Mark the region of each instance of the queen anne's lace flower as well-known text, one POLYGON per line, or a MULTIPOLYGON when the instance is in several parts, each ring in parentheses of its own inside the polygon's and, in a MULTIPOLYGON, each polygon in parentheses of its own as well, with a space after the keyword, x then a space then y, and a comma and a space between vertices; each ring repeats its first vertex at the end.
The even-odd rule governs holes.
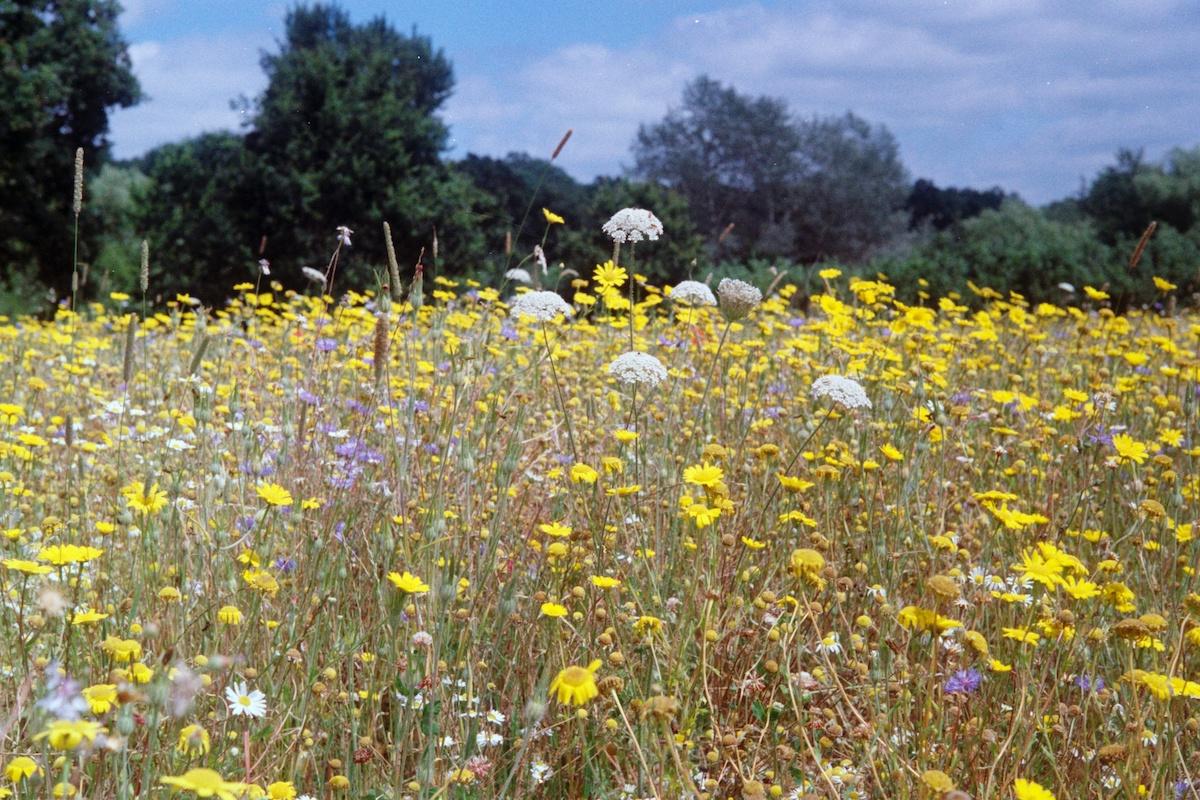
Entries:
POLYGON ((574 313, 572 307, 563 300, 557 293, 549 291, 531 291, 518 296, 511 304, 510 315, 516 317, 530 317, 541 322, 553 320, 559 315, 570 316, 574 313))
POLYGON ((619 356, 608 366, 608 372, 624 384, 629 385, 641 384, 650 387, 656 386, 668 377, 666 368, 657 358, 647 353, 636 351, 630 351, 619 356))
POLYGON ((681 282, 672 289, 669 296, 672 301, 694 306, 714 306, 718 303, 711 290, 706 284, 691 280, 686 280, 681 282))
POLYGON ((725 278, 718 285, 717 294, 721 311, 729 321, 735 321, 746 317, 762 300, 762 294, 757 288, 741 280, 725 278))
POLYGON ((872 404, 861 384, 854 380, 840 375, 826 375, 816 379, 811 388, 811 394, 814 399, 829 398, 834 402, 842 405, 849 409, 871 408, 872 404))
POLYGON ((514 282, 529 285, 532 283, 532 278, 529 272, 522 268, 513 268, 506 271, 504 275, 505 279, 514 282))
POLYGON ((664 230, 661 222, 653 213, 645 209, 631 208, 625 208, 613 215, 602 227, 603 232, 617 242, 637 242, 646 239, 652 241, 657 240, 664 230))

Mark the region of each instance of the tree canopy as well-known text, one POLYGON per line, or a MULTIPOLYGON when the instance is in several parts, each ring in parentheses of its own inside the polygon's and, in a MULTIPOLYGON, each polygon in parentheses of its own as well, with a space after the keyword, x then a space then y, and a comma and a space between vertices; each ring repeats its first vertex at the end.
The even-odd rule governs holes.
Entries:
MULTIPOLYGON (((0 263, 18 270, 61 293, 69 290, 72 270, 72 186, 76 148, 83 148, 88 172, 107 157, 110 110, 133 105, 140 99, 140 87, 132 72, 127 47, 116 26, 120 7, 114 0, 6 0, 0 3, 0 91, 7 105, 0 117, 0 263)), ((81 258, 88 258, 95 249, 92 232, 82 228, 81 258)))

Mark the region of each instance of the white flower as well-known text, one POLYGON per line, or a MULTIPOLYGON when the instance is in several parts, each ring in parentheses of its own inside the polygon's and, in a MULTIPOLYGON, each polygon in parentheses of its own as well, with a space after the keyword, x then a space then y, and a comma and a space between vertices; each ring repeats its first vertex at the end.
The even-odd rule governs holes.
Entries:
POLYGON ((530 766, 530 776, 535 785, 543 783, 549 779, 552 775, 553 771, 549 765, 540 759, 536 759, 530 766))
POLYGON ((266 713, 265 695, 259 690, 249 690, 245 682, 239 682, 226 687, 225 694, 231 714, 235 716, 241 715, 258 718, 264 717, 266 713))
POLYGON ((563 300, 557 293, 549 291, 531 291, 518 296, 512 303, 510 309, 510 315, 514 317, 530 317, 541 322, 553 320, 559 315, 570 316, 574 313, 572 307, 563 300))
POLYGON ((533 253, 534 262, 542 269, 544 275, 548 267, 544 251, 540 244, 534 246, 533 253))
POLYGON ((872 404, 861 384, 852 379, 837 375, 826 375, 818 378, 811 387, 811 395, 816 400, 827 398, 849 409, 871 408, 872 404))
POLYGON ((314 283, 319 283, 323 284, 325 281, 325 275, 318 270, 304 265, 301 269, 302 274, 310 281, 314 283))
POLYGON ((268 260, 264 258, 260 258, 258 262, 262 275, 269 276, 270 274, 270 264, 268 260))
POLYGON ((494 709, 487 712, 486 719, 490 724, 503 724, 506 720, 506 716, 500 711, 494 709))
POLYGON ((646 239, 654 242, 663 232, 662 222, 649 210, 634 208, 625 208, 613 215, 602 227, 603 232, 617 242, 637 242, 646 239))
POLYGON ((422 630, 415 633, 412 637, 412 641, 415 646, 426 648, 432 645, 433 640, 431 635, 427 632, 422 630))
POLYGON ((729 321, 735 321, 746 317, 762 300, 762 295, 760 290, 748 283, 737 279, 723 278, 718 285, 717 294, 721 311, 729 321))
POLYGON ((718 303, 711 290, 706 284, 691 280, 686 280, 681 282, 672 289, 669 296, 672 301, 694 306, 714 306, 718 303))
POLYGON ((842 649, 840 642, 840 635, 836 632, 831 632, 824 637, 816 647, 819 652, 823 652, 835 655, 841 653, 842 649))
POLYGON ((527 285, 532 284, 532 278, 529 272, 522 268, 513 268, 506 271, 504 275, 505 279, 510 281, 527 285))
POLYGON ((637 351, 631 351, 618 356, 608 367, 609 374, 614 376, 622 383, 628 385, 642 384, 651 387, 655 386, 668 378, 667 370, 657 358, 649 354, 637 351))
POLYGON ((497 746, 503 743, 503 736, 494 732, 482 731, 476 734, 476 745, 479 750, 490 746, 497 746))
POLYGON ((337 238, 339 243, 348 247, 351 246, 351 240, 350 238, 353 233, 353 231, 343 224, 337 228, 337 238))

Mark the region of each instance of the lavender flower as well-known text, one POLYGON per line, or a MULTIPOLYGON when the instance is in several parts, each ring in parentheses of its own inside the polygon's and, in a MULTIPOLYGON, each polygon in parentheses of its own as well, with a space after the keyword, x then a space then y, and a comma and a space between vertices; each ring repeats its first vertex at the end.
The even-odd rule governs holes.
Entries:
POLYGON ((976 670, 972 668, 965 670, 960 670, 954 673, 947 678, 944 685, 945 694, 972 694, 978 689, 982 682, 982 675, 976 670))

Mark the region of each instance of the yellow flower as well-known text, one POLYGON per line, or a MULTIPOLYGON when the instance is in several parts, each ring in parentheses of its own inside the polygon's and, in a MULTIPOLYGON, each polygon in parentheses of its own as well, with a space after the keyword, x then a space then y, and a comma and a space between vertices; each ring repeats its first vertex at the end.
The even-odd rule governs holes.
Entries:
POLYGON ((1023 779, 1016 779, 1013 789, 1016 800, 1056 800, 1055 796, 1050 792, 1037 783, 1023 779))
POLYGON ((1147 459, 1147 446, 1143 443, 1137 441, 1127 434, 1122 433, 1112 436, 1113 445, 1121 462, 1130 461, 1140 465, 1147 459))
POLYGON ((655 616, 643 615, 638 618, 634 623, 634 630, 638 633, 648 635, 655 633, 661 632, 663 628, 663 621, 655 616))
POLYGON ((18 559, 6 559, 1 562, 6 568, 11 569, 29 574, 36 574, 38 575, 47 574, 53 571, 51 567, 45 565, 30 561, 18 559))
POLYGON ((989 667, 993 672, 1004 673, 1011 672, 1013 668, 1012 666, 992 657, 989 661, 989 667))
POLYGON ((546 602, 541 605, 540 609, 540 613, 544 616, 552 618, 561 618, 567 616, 569 610, 561 604, 550 602, 546 602))
POLYGON ((58 566, 77 563, 84 563, 100 557, 104 551, 94 547, 71 545, 54 545, 41 549, 37 556, 38 560, 58 566))
POLYGON ((82 695, 87 702, 92 713, 98 715, 104 714, 118 704, 117 689, 116 684, 98 684, 82 689, 82 695))
POLYGON ((112 656, 115 661, 123 663, 142 658, 142 648, 139 642, 131 639, 125 640, 109 635, 100 646, 112 656))
POLYGON ((294 800, 297 796, 297 791, 291 782, 282 781, 278 781, 270 784, 267 788, 267 796, 272 800, 294 800))
POLYGON ((201 726, 197 724, 190 724, 181 729, 176 749, 181 754, 191 757, 203 756, 209 752, 210 744, 210 737, 207 731, 201 726))
POLYGON ((147 489, 142 481, 136 481, 123 488, 122 493, 130 507, 141 513, 155 514, 162 510, 167 504, 167 493, 159 488, 158 484, 154 483, 147 489))
POLYGON ((558 224, 564 224, 565 222, 564 218, 544 207, 542 209, 545 220, 549 225, 558 224))
POLYGON ((603 264, 597 265, 593 271, 593 280, 604 290, 619 288, 624 285, 628 277, 627 271, 610 260, 603 264))
POLYGON ((431 587, 419 578, 406 570, 402 574, 395 572, 391 572, 387 575, 389 581, 400 591, 410 594, 420 594, 427 593, 431 587))
POLYGON ((621 581, 616 578, 605 576, 591 576, 591 583, 598 588, 614 588, 621 585, 621 581))
POLYGON ((202 768, 190 769, 181 776, 164 776, 159 779, 160 783, 194 793, 197 797, 204 798, 214 797, 220 800, 236 800, 245 793, 246 785, 226 781, 214 770, 202 768))
POLYGON ((40 733, 34 736, 35 740, 47 739, 50 745, 55 749, 65 751, 74 750, 85 740, 89 743, 95 742, 95 737, 106 730, 99 723, 88 720, 54 720, 40 733))
POLYGON ((1004 637, 1023 643, 1035 645, 1040 641, 1040 635, 1023 627, 1010 628, 1004 626, 1001 630, 1004 637))
POLYGON ((36 774, 42 774, 43 770, 33 759, 27 756, 18 756, 10 761, 5 768, 5 775, 12 783, 17 783, 36 774))
POLYGON ((1088 298, 1094 301, 1101 301, 1109 299, 1108 293, 1090 286, 1084 286, 1084 292, 1088 298))
POLYGON ((99 612, 92 610, 77 612, 71 616, 71 625, 82 625, 94 623, 106 619, 109 615, 106 613, 99 612))
POLYGON ((953 781, 944 771, 933 769, 925 771, 921 777, 924 784, 931 790, 936 793, 940 794, 952 791, 956 787, 953 781))
POLYGON ((593 468, 585 464, 576 464, 571 467, 570 474, 571 480, 575 483, 579 483, 594 484, 598 478, 598 472, 593 468))
POLYGON ((1165 279, 1155 275, 1152 279, 1155 286, 1158 290, 1164 293, 1173 291, 1178 288, 1175 284, 1165 279))
POLYGON ((899 462, 904 460, 904 455, 895 447, 889 443, 881 446, 880 450, 885 457, 890 461, 899 462))
POLYGON ((227 625, 239 625, 243 620, 243 613, 235 606, 231 605, 227 605, 220 608, 217 613, 218 621, 227 625))
POLYGON ((720 483, 725 475, 720 467, 707 463, 699 466, 689 466, 684 471, 684 479, 687 483, 704 487, 713 487, 720 483))
POLYGON ((601 660, 595 659, 587 667, 569 666, 560 671, 552 681, 549 688, 550 693, 556 696, 557 702, 564 705, 570 704, 581 706, 598 696, 599 691, 594 677, 601 665, 601 660))
POLYGON ((143 663, 139 662, 132 664, 130 668, 130 675, 135 683, 140 684, 145 684, 150 682, 154 675, 154 671, 143 663))
POLYGON ((565 538, 570 536, 572 532, 572 528, 568 526, 557 523, 544 523, 539 526, 539 531, 548 536, 558 538, 565 538))
POLYGON ((290 506, 293 502, 293 498, 289 491, 277 484, 264 482, 258 485, 256 491, 258 496, 268 504, 274 506, 290 506))

